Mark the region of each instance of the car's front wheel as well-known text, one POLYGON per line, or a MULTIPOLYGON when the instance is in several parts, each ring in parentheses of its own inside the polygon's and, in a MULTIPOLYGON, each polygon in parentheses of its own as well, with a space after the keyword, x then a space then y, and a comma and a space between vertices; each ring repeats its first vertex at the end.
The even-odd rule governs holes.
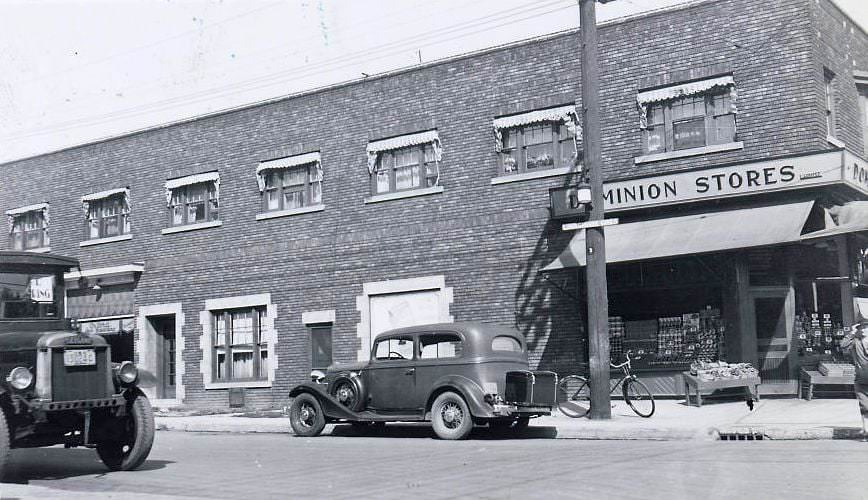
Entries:
POLYGON ((461 396, 453 392, 445 392, 437 397, 432 406, 432 422, 433 428, 437 436, 445 440, 456 440, 465 439, 469 434, 473 427, 473 419, 468 406, 461 396))
POLYGON ((127 415, 114 422, 120 427, 113 437, 100 441, 97 445, 97 452, 100 458, 109 469, 115 471, 127 471, 135 469, 144 463, 152 447, 155 431, 153 410, 146 396, 137 389, 127 404, 127 415))
POLYGON ((289 414, 291 427, 296 436, 307 437, 313 437, 319 435, 325 427, 325 417, 320 404, 316 397, 307 393, 302 393, 295 397, 290 408, 289 414))

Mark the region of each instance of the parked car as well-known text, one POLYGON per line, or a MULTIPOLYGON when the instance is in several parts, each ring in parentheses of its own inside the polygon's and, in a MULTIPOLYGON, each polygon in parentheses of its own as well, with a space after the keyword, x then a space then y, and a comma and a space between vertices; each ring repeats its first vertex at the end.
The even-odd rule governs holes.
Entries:
POLYGON ((323 379, 300 384, 291 390, 290 423, 297 436, 315 436, 320 434, 327 422, 348 422, 358 426, 395 421, 430 421, 438 437, 451 440, 466 438, 475 423, 501 428, 524 429, 532 417, 550 414, 555 401, 557 378, 554 372, 529 370, 525 338, 513 328, 481 323, 444 323, 403 328, 386 332, 377 337, 371 350, 370 361, 329 367, 323 379))
POLYGON ((92 447, 110 470, 130 470, 139 467, 149 454, 154 438, 153 412, 148 399, 137 386, 138 369, 130 360, 112 364, 110 345, 102 336, 79 333, 63 316, 64 272, 79 265, 75 259, 48 254, 0 251, 0 475, 5 468, 10 448, 42 447, 59 444, 92 447))

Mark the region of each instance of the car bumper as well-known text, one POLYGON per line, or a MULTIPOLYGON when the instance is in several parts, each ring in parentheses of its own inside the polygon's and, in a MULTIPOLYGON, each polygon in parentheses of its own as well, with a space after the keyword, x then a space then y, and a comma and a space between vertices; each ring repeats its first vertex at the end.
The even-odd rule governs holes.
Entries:
POLYGON ((506 404, 496 404, 492 406, 492 413, 496 416, 544 415, 551 415, 551 407, 545 406, 522 406, 506 404))
POLYGON ((45 400, 33 400, 28 403, 31 410, 46 411, 80 410, 106 408, 111 408, 125 405, 125 401, 124 395, 115 395, 109 398, 90 399, 86 400, 60 401, 57 402, 45 400))

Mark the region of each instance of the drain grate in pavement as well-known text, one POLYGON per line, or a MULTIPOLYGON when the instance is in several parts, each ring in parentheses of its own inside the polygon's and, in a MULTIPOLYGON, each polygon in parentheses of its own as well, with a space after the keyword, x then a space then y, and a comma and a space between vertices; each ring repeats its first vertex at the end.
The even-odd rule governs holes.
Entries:
POLYGON ((764 434, 760 432, 749 431, 747 432, 721 432, 718 436, 719 440, 726 441, 753 441, 764 440, 765 438, 764 434))

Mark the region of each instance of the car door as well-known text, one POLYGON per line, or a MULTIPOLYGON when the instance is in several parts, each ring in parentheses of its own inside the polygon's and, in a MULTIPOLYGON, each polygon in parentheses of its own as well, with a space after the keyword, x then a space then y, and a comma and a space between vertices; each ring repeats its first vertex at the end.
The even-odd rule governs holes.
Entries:
POLYGON ((414 335, 407 334, 391 336, 376 341, 372 359, 366 372, 370 402, 369 407, 380 411, 393 412, 418 410, 418 405, 414 396, 416 391, 415 358, 414 335))
POLYGON ((469 367, 463 356, 463 339, 459 334, 452 332, 427 332, 419 334, 416 367, 416 400, 419 405, 423 406, 436 381, 447 375, 460 375, 467 376, 469 367))

